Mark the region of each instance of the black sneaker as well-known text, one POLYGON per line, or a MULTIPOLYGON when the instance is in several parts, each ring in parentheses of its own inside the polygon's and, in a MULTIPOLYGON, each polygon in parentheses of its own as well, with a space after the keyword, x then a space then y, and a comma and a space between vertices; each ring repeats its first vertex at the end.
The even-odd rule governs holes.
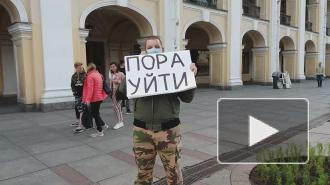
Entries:
POLYGON ((75 133, 81 133, 85 131, 83 128, 77 128, 72 131, 75 133))
POLYGON ((73 127, 77 127, 79 124, 79 122, 74 122, 76 123, 73 123, 69 126, 73 127))

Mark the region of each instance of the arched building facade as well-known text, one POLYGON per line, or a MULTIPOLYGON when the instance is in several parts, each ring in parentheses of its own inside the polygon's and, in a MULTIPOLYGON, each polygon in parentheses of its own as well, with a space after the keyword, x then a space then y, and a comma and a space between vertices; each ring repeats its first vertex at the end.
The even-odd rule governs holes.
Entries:
POLYGON ((82 0, 78 1, 58 0, 1 0, 0 5, 0 99, 10 99, 15 103, 23 106, 25 110, 34 109, 46 111, 67 108, 71 108, 73 99, 70 87, 70 79, 73 72, 73 63, 79 61, 86 65, 90 62, 96 63, 100 71, 107 77, 110 62, 121 62, 124 56, 143 53, 145 40, 150 36, 159 36, 163 41, 165 51, 184 50, 190 50, 192 59, 199 68, 199 73, 196 78, 199 86, 214 87, 221 89, 231 89, 238 86, 253 84, 268 85, 272 82, 271 74, 275 71, 287 71, 293 81, 300 81, 314 78, 314 68, 320 62, 325 65, 327 75, 330 76, 330 40, 328 26, 329 19, 323 17, 330 9, 324 8, 329 6, 326 0, 318 0, 317 4, 304 0, 283 0, 279 1, 255 0, 232 1, 228 0, 208 1, 184 0, 180 1, 142 0, 82 0))

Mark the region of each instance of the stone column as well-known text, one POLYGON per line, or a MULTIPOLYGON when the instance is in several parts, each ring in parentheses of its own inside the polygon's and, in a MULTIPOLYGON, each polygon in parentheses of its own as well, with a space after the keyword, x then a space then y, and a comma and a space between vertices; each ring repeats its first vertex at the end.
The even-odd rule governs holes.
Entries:
POLYGON ((298 21, 299 30, 298 31, 298 65, 297 78, 301 80, 303 80, 306 78, 304 72, 304 66, 305 48, 305 24, 306 6, 306 2, 305 0, 301 0, 299 4, 299 16, 300 14, 298 21))
POLYGON ((265 47, 263 48, 254 48, 252 49, 253 55, 253 72, 254 70, 253 78, 254 82, 260 83, 260 84, 264 85, 268 85, 272 82, 271 81, 269 78, 269 77, 271 74, 270 70, 269 53, 269 48, 265 47))
POLYGON ((271 25, 270 30, 271 39, 269 43, 269 47, 270 53, 269 51, 270 57, 270 65, 269 67, 270 73, 268 77, 269 80, 272 80, 272 72, 279 71, 280 71, 279 60, 279 54, 280 30, 280 1, 271 1, 271 17, 270 21, 271 25))
POLYGON ((89 35, 90 30, 89 29, 85 29, 81 28, 80 30, 79 28, 80 41, 79 54, 79 58, 78 60, 84 64, 86 70, 87 65, 86 52, 86 46, 87 40, 86 40, 89 35))
POLYGON ((12 39, 14 46, 14 55, 16 66, 17 90, 17 94, 18 102, 30 107, 32 105, 36 103, 35 91, 34 76, 33 62, 32 39, 32 28, 31 24, 27 23, 15 23, 8 28, 9 33, 12 35, 12 39))
POLYGON ((319 4, 318 11, 319 9, 318 15, 319 19, 318 29, 317 27, 319 34, 319 53, 318 58, 319 56, 319 60, 317 63, 321 62, 323 65, 324 67, 325 65, 326 46, 327 35, 326 34, 327 22, 326 24, 327 10, 327 0, 319 0, 319 4))
POLYGON ((242 43, 241 36, 241 27, 242 5, 242 1, 234 1, 230 0, 232 1, 228 1, 228 26, 227 31, 228 45, 227 49, 228 53, 227 60, 230 61, 229 73, 229 86, 233 87, 236 86, 240 86, 244 83, 242 83, 241 72, 241 41, 242 43))
POLYGON ((17 93, 17 88, 16 69, 16 65, 14 57, 14 54, 13 43, 9 34, 5 34, 7 38, 1 38, 1 34, 0 37, 0 77, 0 81, 2 88, 0 86, 0 94, 3 93, 3 95, 16 95, 17 93))
POLYGON ((318 57, 319 53, 317 52, 310 52, 305 54, 305 61, 306 79, 315 79, 316 68, 318 64, 318 57))
POLYGON ((222 89, 230 89, 229 80, 229 75, 230 77, 229 70, 229 63, 227 59, 226 61, 226 53, 227 44, 225 43, 217 43, 215 44, 209 44, 208 48, 210 52, 210 61, 209 65, 210 69, 210 86, 213 86, 222 89))
POLYGON ((289 73, 290 77, 293 82, 298 82, 301 80, 298 78, 298 74, 297 72, 298 68, 297 61, 297 57, 298 51, 294 50, 290 51, 284 51, 282 52, 283 58, 284 72, 287 71, 289 73))
POLYGON ((330 77, 330 53, 326 53, 325 60, 325 72, 327 77, 330 77))
POLYGON ((40 1, 41 19, 42 42, 43 62, 45 80, 44 81, 44 92, 41 99, 42 110, 46 111, 67 108, 71 108, 74 100, 70 85, 70 81, 73 71, 74 56, 73 51, 73 43, 72 22, 71 1, 63 0, 44 0, 40 1))
POLYGON ((1 47, 2 43, 7 41, 8 39, 10 40, 10 38, 8 38, 8 35, 6 34, 0 34, 0 75, 1 73, 0 78, 0 96, 4 95, 3 94, 4 86, 4 82, 3 67, 2 54, 1 47))
POLYGON ((164 41, 164 45, 165 51, 172 51, 179 50, 180 38, 180 17, 182 9, 182 1, 164 1, 164 20, 165 24, 164 28, 165 30, 164 41))

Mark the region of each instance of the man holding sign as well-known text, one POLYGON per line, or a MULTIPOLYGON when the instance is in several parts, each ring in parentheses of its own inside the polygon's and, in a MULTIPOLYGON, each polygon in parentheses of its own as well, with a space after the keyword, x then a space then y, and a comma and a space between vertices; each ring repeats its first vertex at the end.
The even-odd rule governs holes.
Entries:
POLYGON ((181 185, 183 182, 180 164, 180 152, 181 135, 179 115, 180 111, 180 101, 190 103, 193 99, 196 86, 195 77, 197 70, 196 66, 191 61, 189 51, 162 53, 163 49, 161 41, 158 37, 149 37, 146 42, 146 51, 147 55, 131 56, 125 57, 126 73, 126 84, 120 85, 120 90, 123 92, 127 91, 127 95, 128 99, 135 98, 134 117, 133 144, 133 149, 138 170, 138 175, 134 185, 151 185, 153 180, 153 169, 157 154, 160 156, 166 172, 167 180, 167 185, 181 185))
POLYGON ((190 71, 191 63, 190 51, 177 51, 179 52, 157 53, 148 53, 147 55, 129 56, 125 57, 126 70, 127 96, 129 99, 149 96, 164 94, 174 93, 196 88, 196 84, 195 80, 194 73, 190 71))

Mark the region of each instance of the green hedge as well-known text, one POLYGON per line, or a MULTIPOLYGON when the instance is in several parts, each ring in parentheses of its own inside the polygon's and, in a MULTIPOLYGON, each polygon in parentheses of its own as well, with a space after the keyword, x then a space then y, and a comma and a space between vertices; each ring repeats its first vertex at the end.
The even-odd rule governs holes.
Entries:
MULTIPOLYGON (((258 183, 256 184, 283 185, 325 185, 330 184, 329 177, 330 159, 326 156, 330 156, 330 144, 327 145, 319 144, 316 146, 310 147, 309 152, 309 161, 306 165, 300 164, 265 164, 257 165, 251 174, 251 181, 257 179, 258 183)), ((295 145, 289 145, 284 150, 281 146, 276 151, 272 150, 268 150, 257 154, 257 161, 263 161, 305 161, 307 156, 301 156, 301 149, 295 145)))

